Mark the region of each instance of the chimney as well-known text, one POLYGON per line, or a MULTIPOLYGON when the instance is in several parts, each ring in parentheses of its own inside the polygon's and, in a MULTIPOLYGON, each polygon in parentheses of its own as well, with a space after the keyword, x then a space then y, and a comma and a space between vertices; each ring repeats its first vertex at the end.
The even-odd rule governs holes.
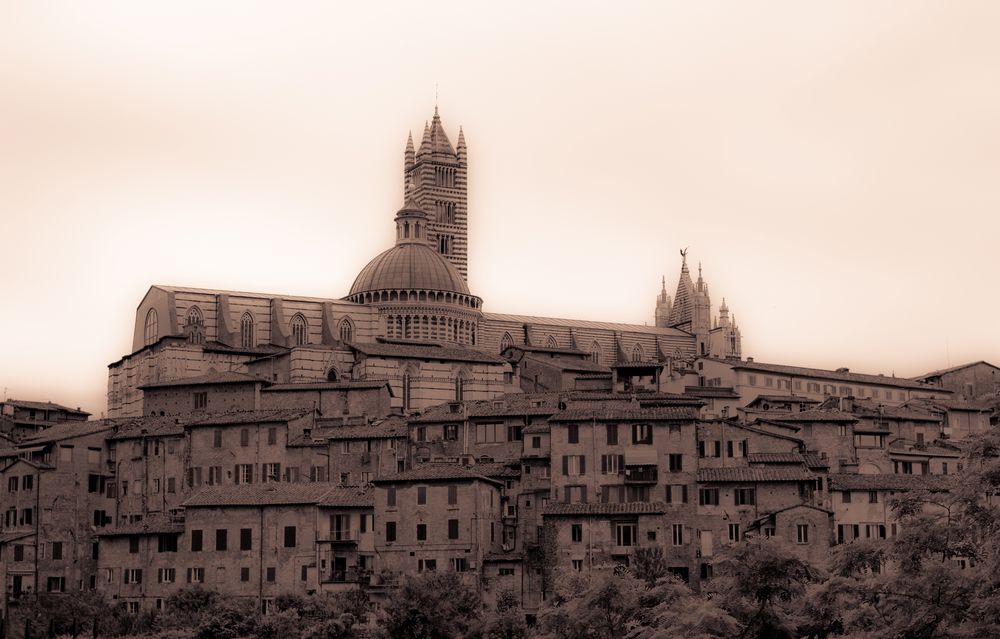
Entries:
POLYGON ((752 357, 747 357, 746 360, 748 363, 752 363, 754 362, 754 358, 752 357))

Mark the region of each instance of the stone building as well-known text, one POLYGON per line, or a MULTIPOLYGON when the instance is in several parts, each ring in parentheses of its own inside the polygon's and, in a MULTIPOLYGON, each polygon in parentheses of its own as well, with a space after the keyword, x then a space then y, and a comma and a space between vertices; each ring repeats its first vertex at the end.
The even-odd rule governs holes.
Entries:
MULTIPOLYGON (((142 414, 144 392, 182 379, 232 373, 255 376, 277 385, 385 379, 392 388, 392 408, 408 412, 452 400, 487 399, 529 384, 533 390, 608 389, 607 367, 627 361, 654 362, 662 369, 700 354, 721 357, 739 357, 741 336, 724 302, 712 321, 708 287, 699 273, 698 283, 692 283, 684 257, 676 297, 671 304, 663 292, 657 308, 657 318, 669 307, 665 321, 652 326, 562 319, 484 312, 483 301, 468 288, 468 151, 463 134, 453 148, 436 111, 417 150, 409 139, 404 156, 403 206, 396 214, 396 244, 364 266, 343 298, 319 298, 153 285, 137 308, 131 353, 109 365, 108 414, 114 417, 142 414), (526 371, 522 379, 499 354, 514 346, 572 351, 578 361, 556 373, 526 371)), ((148 411, 169 411, 171 406, 151 406, 148 411)), ((225 407, 225 394, 218 390, 217 402, 225 407)))
POLYGON ((979 361, 930 372, 914 378, 917 381, 923 382, 949 390, 962 398, 971 399, 995 397, 1000 394, 1000 367, 994 365, 984 361, 979 361))
POLYGON ((91 414, 78 408, 74 409, 50 402, 43 402, 11 399, 0 401, 0 434, 11 438, 16 441, 33 435, 50 426, 68 421, 86 421, 91 414))

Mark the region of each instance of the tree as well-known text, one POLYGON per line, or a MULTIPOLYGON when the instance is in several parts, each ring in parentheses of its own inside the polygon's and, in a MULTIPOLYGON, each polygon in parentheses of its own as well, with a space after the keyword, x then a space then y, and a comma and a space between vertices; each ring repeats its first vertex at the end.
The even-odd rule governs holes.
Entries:
POLYGON ((670 575, 660 579, 640 597, 639 605, 640 609, 636 617, 636 623, 628 635, 628 639, 671 639, 677 637, 688 639, 721 639, 735 636, 741 628, 737 620, 716 605, 712 599, 695 595, 682 581, 670 575))
POLYGON ((458 572, 432 572, 414 577, 405 577, 401 585, 391 593, 383 606, 381 622, 383 634, 394 639, 455 639, 466 637, 471 630, 478 627, 483 610, 483 605, 479 595, 463 582, 458 572))
POLYGON ((632 572, 638 578, 646 582, 647 586, 652 587, 662 578, 668 576, 668 565, 661 548, 657 546, 641 547, 636 549, 632 559, 632 572))
POLYGON ((553 595, 540 620, 543 636, 561 639, 579 639, 586 638, 617 639, 625 636, 629 626, 640 610, 639 601, 644 588, 644 583, 630 574, 617 575, 607 572, 589 576, 574 572, 564 572, 557 577, 553 595))

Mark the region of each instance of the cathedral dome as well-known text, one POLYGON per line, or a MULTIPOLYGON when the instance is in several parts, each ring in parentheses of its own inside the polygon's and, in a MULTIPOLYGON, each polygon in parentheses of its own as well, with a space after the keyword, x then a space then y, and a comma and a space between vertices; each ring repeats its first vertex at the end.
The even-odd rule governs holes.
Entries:
POLYGON ((415 290, 436 291, 471 295, 468 286, 454 265, 424 243, 399 243, 372 259, 359 273, 350 291, 350 297, 367 292, 395 290, 415 290))

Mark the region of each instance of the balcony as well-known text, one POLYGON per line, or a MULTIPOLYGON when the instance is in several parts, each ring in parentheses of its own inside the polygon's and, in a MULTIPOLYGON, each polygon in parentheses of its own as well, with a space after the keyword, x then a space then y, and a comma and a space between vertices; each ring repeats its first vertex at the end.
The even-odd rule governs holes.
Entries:
POLYGON ((345 569, 336 569, 326 572, 323 576, 322 583, 327 584, 358 584, 366 586, 369 585, 372 579, 372 571, 353 567, 345 569))
POLYGON ((326 538, 319 539, 318 543, 328 543, 336 545, 341 544, 357 544, 359 540, 359 536, 357 531, 349 530, 331 530, 326 538))
POLYGON ((649 484, 656 484, 658 480, 658 470, 656 466, 627 466, 625 470, 624 477, 626 485, 649 484))

